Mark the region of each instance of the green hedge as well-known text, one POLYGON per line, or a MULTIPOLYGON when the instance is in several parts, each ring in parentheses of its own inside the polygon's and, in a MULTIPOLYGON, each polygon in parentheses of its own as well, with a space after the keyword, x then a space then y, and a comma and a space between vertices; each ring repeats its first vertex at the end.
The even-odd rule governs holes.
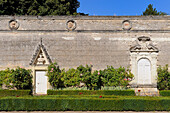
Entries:
POLYGON ((31 95, 31 91, 29 90, 0 90, 0 96, 22 96, 31 95))
POLYGON ((132 97, 133 98, 129 98, 125 99, 126 98, 110 99, 101 98, 91 99, 77 99, 79 98, 73 99, 66 99, 62 98, 58 99, 41 99, 31 98, 33 99, 28 98, 26 99, 22 98, 18 98, 14 97, 16 98, 6 98, 0 99, 0 111, 67 111, 65 110, 74 111, 130 111, 169 111, 170 109, 170 99, 166 98, 162 99, 148 99, 140 98, 136 99, 132 97))
POLYGON ((135 94, 134 90, 48 90, 47 93, 49 95, 113 95, 128 96, 134 96, 135 94))
POLYGON ((161 94, 159 95, 164 96, 170 96, 170 90, 163 90, 158 92, 161 94))

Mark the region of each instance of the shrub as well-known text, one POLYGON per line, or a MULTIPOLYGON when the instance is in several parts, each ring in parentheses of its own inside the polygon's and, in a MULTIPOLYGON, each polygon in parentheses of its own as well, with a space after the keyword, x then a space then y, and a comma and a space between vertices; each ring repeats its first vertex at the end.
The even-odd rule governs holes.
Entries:
POLYGON ((31 90, 0 90, 0 96, 26 96, 31 94, 31 90))
POLYGON ((62 77, 63 75, 64 84, 66 87, 75 86, 79 86, 81 80, 80 75, 78 71, 78 70, 72 68, 67 71, 63 70, 61 74, 62 77))
POLYGON ((100 77, 102 77, 101 70, 99 71, 96 70, 96 72, 95 70, 91 76, 91 85, 90 89, 94 90, 101 89, 101 86, 103 86, 102 78, 100 77))
POLYGON ((84 95, 112 95, 127 96, 134 96, 135 94, 134 90, 97 90, 93 91, 91 90, 47 90, 47 94, 50 95, 79 95, 81 93, 84 95))
POLYGON ((32 89, 32 79, 31 70, 27 70, 23 68, 18 67, 13 71, 12 75, 13 77, 13 82, 12 82, 14 87, 16 87, 18 89, 32 89))
POLYGON ((18 67, 15 69, 9 69, 9 68, 5 70, 0 71, 0 85, 5 84, 5 86, 9 88, 10 90, 10 88, 14 88, 14 87, 18 89, 32 89, 32 79, 31 70, 27 70, 23 68, 18 67))
POLYGON ((85 83, 87 87, 87 89, 92 89, 92 85, 91 80, 92 82, 91 78, 92 72, 92 65, 88 66, 87 64, 85 67, 81 65, 78 67, 77 66, 78 73, 79 73, 81 78, 81 82, 85 83))
POLYGON ((104 69, 102 73, 103 76, 102 79, 104 86, 115 86, 113 87, 121 86, 125 87, 129 85, 129 82, 133 79, 134 75, 133 75, 128 68, 127 70, 123 67, 119 67, 121 68, 116 69, 111 66, 107 66, 107 69, 104 69))
POLYGON ((157 70, 158 75, 157 82, 157 86, 159 90, 169 90, 170 88, 170 72, 168 72, 168 65, 167 65, 164 67, 159 66, 157 70))
POLYGON ((8 67, 6 70, 1 70, 0 73, 0 85, 1 87, 4 83, 6 86, 6 87, 11 88, 15 87, 12 85, 13 79, 13 74, 12 74, 14 70, 10 70, 8 67))
POLYGON ((162 96, 170 96, 170 90, 161 90, 163 91, 159 91, 159 94, 162 96))
POLYGON ((14 97, 16 98, 1 98, 0 101, 0 111, 169 111, 170 109, 169 104, 170 106, 170 99, 168 98, 164 99, 140 98, 105 98, 80 98, 82 99, 76 98, 59 98, 55 99, 49 98, 18 98, 14 97))
POLYGON ((57 68, 55 63, 53 64, 52 62, 52 64, 48 66, 48 71, 47 76, 49 77, 49 81, 52 86, 56 89, 66 87, 71 87, 80 86, 80 82, 85 84, 87 88, 88 89, 92 90, 96 90, 101 89, 102 86, 111 86, 115 87, 119 86, 126 87, 130 84, 129 83, 133 78, 134 77, 130 70, 126 69, 121 67, 117 69, 114 69, 112 66, 108 66, 107 69, 103 70, 95 70, 92 74, 92 66, 85 65, 87 66, 85 67, 81 65, 75 69, 72 68, 67 71, 64 70, 66 69, 60 70, 58 66, 57 68))
POLYGON ((59 88, 65 87, 64 86, 64 82, 61 75, 61 71, 59 67, 58 65, 57 67, 57 63, 51 63, 48 67, 48 73, 47 71, 48 80, 51 86, 53 86, 53 87, 58 89, 59 88))

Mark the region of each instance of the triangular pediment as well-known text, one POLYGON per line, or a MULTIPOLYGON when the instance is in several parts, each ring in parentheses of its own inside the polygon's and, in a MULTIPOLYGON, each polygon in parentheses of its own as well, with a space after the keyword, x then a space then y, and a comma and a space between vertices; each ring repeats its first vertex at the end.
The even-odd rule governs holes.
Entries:
POLYGON ((34 54, 32 59, 30 65, 35 65, 39 66, 44 65, 49 65, 51 62, 51 60, 46 50, 46 49, 43 44, 39 44, 35 52, 35 54, 34 54))
POLYGON ((139 37, 137 41, 136 39, 136 44, 133 45, 130 49, 131 52, 159 52, 158 48, 153 45, 149 37, 146 37, 142 36, 144 37, 139 37))

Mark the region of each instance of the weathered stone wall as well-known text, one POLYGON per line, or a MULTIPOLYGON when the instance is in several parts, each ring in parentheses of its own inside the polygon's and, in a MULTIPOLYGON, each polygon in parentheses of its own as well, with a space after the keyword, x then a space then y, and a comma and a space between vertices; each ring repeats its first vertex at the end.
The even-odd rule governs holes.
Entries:
POLYGON ((12 68, 18 66, 29 68, 32 68, 29 64, 34 55, 41 38, 46 49, 52 61, 55 62, 55 61, 63 68, 76 67, 80 65, 91 64, 93 65, 93 69, 104 69, 107 65, 111 65, 115 67, 123 66, 128 68, 130 65, 130 53, 129 49, 135 42, 136 38, 143 36, 150 37, 154 45, 159 49, 158 60, 158 65, 170 64, 170 16, 156 17, 136 17, 138 16, 130 17, 80 17, 67 17, 63 16, 59 17, 15 17, 1 16, 0 19, 0 69, 4 69, 8 67, 12 68), (19 23, 19 28, 13 31, 9 29, 9 21, 12 19, 16 19, 19 23), (76 29, 73 31, 67 31, 66 24, 68 20, 74 20, 76 23, 76 29), (132 23, 132 28, 128 31, 122 29, 122 23, 124 20, 128 20, 132 23))

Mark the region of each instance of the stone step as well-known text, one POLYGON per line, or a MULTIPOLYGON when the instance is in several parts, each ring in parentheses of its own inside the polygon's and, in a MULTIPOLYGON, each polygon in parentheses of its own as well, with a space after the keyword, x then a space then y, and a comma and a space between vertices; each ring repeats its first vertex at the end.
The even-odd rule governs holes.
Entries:
POLYGON ((34 96, 44 96, 48 94, 46 94, 34 94, 34 96))
POLYGON ((135 88, 135 92, 136 96, 159 96, 159 90, 156 88, 135 88))

